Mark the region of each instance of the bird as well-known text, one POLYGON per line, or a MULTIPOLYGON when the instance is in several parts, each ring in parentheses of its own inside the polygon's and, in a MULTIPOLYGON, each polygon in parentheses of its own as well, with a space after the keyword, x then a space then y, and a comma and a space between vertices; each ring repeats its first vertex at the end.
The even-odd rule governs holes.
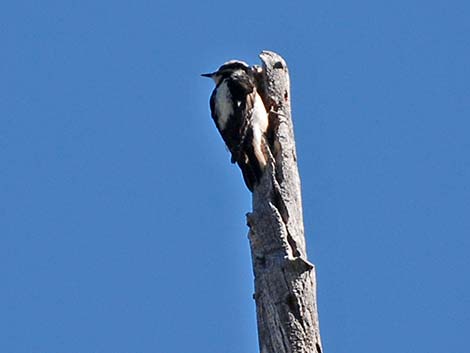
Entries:
POLYGON ((200 75, 213 79, 215 86, 210 98, 210 105, 211 115, 219 132, 231 154, 231 162, 239 165, 246 185, 251 192, 260 181, 267 164, 266 150, 268 146, 266 137, 269 126, 268 114, 262 99, 258 92, 255 77, 255 69, 250 67, 247 63, 237 60, 231 60, 219 67, 217 71, 200 75))

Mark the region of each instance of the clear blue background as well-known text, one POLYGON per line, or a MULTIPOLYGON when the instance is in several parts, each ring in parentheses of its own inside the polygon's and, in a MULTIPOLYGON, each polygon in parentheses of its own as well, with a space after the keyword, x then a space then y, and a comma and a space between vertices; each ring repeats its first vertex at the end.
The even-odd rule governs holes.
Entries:
POLYGON ((321 330, 325 353, 344 352, 467 352, 470 327, 470 122, 470 6, 468 1, 234 1, 16 1, 2 1, 0 10, 0 351, 7 353, 221 353, 254 352, 258 351, 251 267, 244 213, 250 210, 251 201, 237 168, 229 163, 229 157, 209 115, 208 102, 213 83, 198 76, 233 58, 259 63, 257 56, 262 49, 276 50, 287 59, 291 72, 294 121, 303 191, 305 224, 310 258, 317 266, 321 330))

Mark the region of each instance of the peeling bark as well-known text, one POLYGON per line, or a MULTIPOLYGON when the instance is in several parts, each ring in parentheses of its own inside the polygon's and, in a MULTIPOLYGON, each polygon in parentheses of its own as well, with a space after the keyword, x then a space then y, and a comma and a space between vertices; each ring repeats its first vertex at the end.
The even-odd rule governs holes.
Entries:
POLYGON ((263 65, 257 78, 260 93, 270 114, 270 158, 267 168, 260 183, 253 191, 253 211, 247 215, 247 222, 250 229, 249 236, 255 280, 255 295, 260 353, 322 353, 317 310, 315 268, 307 259, 304 232, 300 180, 298 172, 293 126, 291 117, 289 76, 286 62, 276 53, 264 51, 260 55, 263 65))

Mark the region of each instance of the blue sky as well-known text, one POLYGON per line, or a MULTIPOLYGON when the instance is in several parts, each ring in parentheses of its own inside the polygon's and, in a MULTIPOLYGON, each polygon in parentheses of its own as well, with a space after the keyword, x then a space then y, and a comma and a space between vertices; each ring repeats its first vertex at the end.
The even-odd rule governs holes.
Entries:
POLYGON ((211 71, 233 57, 255 64, 262 49, 276 50, 287 59, 291 73, 294 121, 303 191, 305 225, 310 259, 317 265, 319 308, 324 352, 432 352, 467 352, 470 323, 470 186, 470 5, 463 1, 333 1, 261 2, 95 1, 18 1, 1 2, 0 16, 0 351, 7 353, 125 353, 170 352, 233 353, 258 351, 252 277, 245 216, 252 203, 238 170, 233 166, 209 115, 208 100, 213 84, 198 74, 211 71))

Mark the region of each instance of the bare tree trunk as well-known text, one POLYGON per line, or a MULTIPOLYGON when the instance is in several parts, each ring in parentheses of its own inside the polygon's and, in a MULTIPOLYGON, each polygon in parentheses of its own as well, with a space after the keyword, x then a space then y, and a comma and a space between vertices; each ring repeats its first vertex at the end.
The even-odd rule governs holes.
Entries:
POLYGON ((270 125, 272 129, 271 144, 272 157, 261 182, 255 189, 253 195, 253 212, 247 215, 247 221, 250 228, 249 235, 255 280, 255 293, 260 353, 322 353, 316 299, 316 283, 314 266, 307 260, 302 213, 301 190, 296 158, 296 153, 290 103, 290 86, 287 66, 283 58, 274 52, 263 51, 260 55, 263 65, 258 78, 261 94, 270 113, 270 125))

